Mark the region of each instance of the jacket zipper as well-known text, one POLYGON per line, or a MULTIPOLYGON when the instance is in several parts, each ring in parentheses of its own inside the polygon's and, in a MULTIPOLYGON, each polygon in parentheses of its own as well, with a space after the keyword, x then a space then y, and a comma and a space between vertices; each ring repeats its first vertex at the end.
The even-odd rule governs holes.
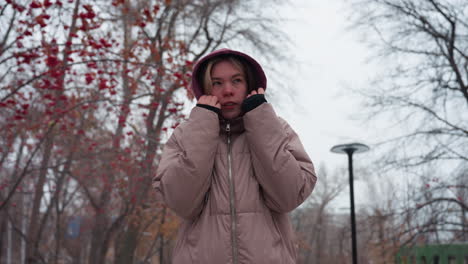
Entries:
POLYGON ((237 256, 238 258, 238 251, 236 235, 237 234, 236 227, 236 215, 235 200, 234 185, 232 175, 232 170, 231 147, 231 138, 230 123, 227 123, 226 126, 227 137, 228 155, 228 175, 230 194, 230 204, 231 226, 231 240, 232 246, 233 264, 238 264, 237 256))

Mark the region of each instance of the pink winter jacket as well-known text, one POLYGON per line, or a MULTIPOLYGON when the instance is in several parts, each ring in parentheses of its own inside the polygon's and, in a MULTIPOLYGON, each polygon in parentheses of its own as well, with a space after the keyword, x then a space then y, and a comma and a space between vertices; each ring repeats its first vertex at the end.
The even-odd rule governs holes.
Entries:
POLYGON ((286 122, 278 117, 269 103, 264 103, 232 122, 221 121, 215 112, 199 107, 193 109, 188 120, 176 128, 165 147, 154 182, 154 187, 162 196, 166 204, 184 219, 173 252, 173 264, 199 263, 204 264, 246 263, 263 264, 291 264, 296 262, 296 249, 292 227, 287 213, 299 206, 313 190, 316 180, 313 164, 306 153, 297 135, 286 122))

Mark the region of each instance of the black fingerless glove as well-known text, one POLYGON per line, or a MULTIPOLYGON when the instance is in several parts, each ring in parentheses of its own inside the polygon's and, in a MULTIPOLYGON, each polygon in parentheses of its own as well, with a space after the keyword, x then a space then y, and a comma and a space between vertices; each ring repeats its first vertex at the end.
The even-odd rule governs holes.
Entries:
POLYGON ((249 97, 244 100, 241 107, 243 112, 246 113, 256 108, 267 101, 265 98, 264 94, 255 94, 249 97))
POLYGON ((220 114, 221 112, 222 111, 218 108, 210 105, 202 104, 197 104, 196 106, 204 108, 212 111, 216 113, 216 114, 220 114))

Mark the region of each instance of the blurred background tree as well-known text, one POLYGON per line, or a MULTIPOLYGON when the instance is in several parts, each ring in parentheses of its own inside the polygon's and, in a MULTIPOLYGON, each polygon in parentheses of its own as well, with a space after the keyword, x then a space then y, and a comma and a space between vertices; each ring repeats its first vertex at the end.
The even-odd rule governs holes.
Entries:
MULTIPOLYGON (((357 173, 366 188, 360 188, 357 192, 366 192, 368 199, 362 203, 357 218, 359 263, 395 263, 395 255, 402 246, 453 243, 467 243, 468 173, 468 2, 463 0, 344 0, 345 12, 350 16, 348 30, 358 33, 371 52, 370 62, 379 67, 368 75, 371 79, 366 87, 356 87, 351 91, 352 95, 359 94, 363 102, 365 115, 358 116, 381 137, 378 142, 372 145, 373 155, 370 160, 360 164, 364 170, 357 173)), ((348 212, 341 213, 326 206, 325 211, 330 217, 323 226, 317 218, 323 216, 321 202, 313 206, 301 208, 293 214, 297 228, 301 232, 300 241, 306 242, 300 252, 300 263, 351 263, 350 232, 348 212), (322 239, 324 232, 328 233, 328 239, 322 239), (319 237, 321 241, 313 241, 319 237)), ((314 200, 322 196, 321 187, 331 184, 321 182, 324 176, 321 171, 314 200)), ((343 177, 348 174, 336 172, 343 177)), ((330 177, 324 177, 328 183, 330 177)))
MULTIPOLYGON (((1 259, 11 263, 169 263, 170 252, 179 220, 162 204, 157 203, 151 189, 151 180, 156 169, 163 144, 174 128, 185 118, 184 107, 193 97, 188 90, 191 67, 200 56, 218 48, 238 45, 262 53, 265 60, 282 57, 277 45, 287 39, 277 27, 278 20, 274 12, 264 12, 255 1, 222 0, 204 1, 173 0, 131 1, 122 0, 104 1, 71 0, 67 1, 19 1, 9 0, 0 5, 0 114, 0 169, 1 259)), ((271 10, 280 6, 280 1, 270 1, 271 10)))
POLYGON ((366 210, 369 215, 365 221, 375 229, 372 239, 380 248, 378 255, 382 256, 390 251, 395 252, 400 246, 436 243, 466 243, 468 198, 468 10, 468 2, 457 0, 348 0, 352 22, 350 29, 362 33, 364 42, 368 44, 374 55, 371 59, 381 65, 380 74, 364 89, 358 91, 362 96, 367 114, 367 122, 378 128, 390 131, 379 143, 374 145, 377 154, 373 159, 374 165, 367 169, 374 171, 366 180, 379 192, 370 197, 374 205, 366 210), (389 187, 395 191, 389 192, 389 187))

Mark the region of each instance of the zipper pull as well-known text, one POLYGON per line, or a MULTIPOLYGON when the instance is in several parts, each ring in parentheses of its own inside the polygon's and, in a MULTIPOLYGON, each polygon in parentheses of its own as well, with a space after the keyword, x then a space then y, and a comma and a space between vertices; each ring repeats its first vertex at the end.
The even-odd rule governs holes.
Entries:
POLYGON ((230 123, 227 123, 226 126, 226 131, 229 135, 230 131, 230 123))

